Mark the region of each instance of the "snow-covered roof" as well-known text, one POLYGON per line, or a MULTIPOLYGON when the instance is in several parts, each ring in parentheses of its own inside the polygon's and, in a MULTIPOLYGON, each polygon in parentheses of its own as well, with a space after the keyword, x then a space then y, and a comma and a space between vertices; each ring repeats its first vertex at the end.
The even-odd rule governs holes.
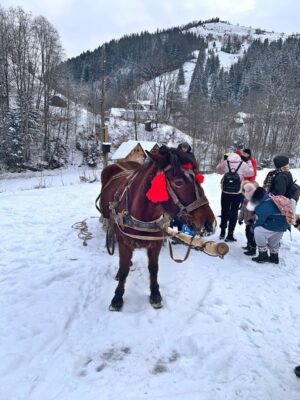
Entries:
POLYGON ((110 116, 115 117, 122 117, 126 110, 123 108, 111 108, 110 112, 110 116))
POLYGON ((241 118, 236 118, 238 117, 234 118, 234 122, 238 124, 244 124, 244 120, 241 118))
POLYGON ((237 118, 242 118, 242 119, 246 118, 250 118, 251 116, 251 114, 243 112, 238 112, 236 115, 237 118))
POLYGON ((139 141, 139 142, 142 147, 144 151, 150 151, 156 146, 154 145, 158 145, 158 143, 157 142, 147 141, 139 141))
POLYGON ((159 145, 155 142, 147 141, 142 141, 130 140, 126 142, 123 142, 112 156, 112 160, 121 159, 127 157, 130 152, 139 144, 140 144, 145 153, 146 149, 147 151, 151 151, 154 147, 155 145, 159 145))
POLYGON ((138 100, 139 103, 145 105, 149 105, 153 104, 151 100, 138 100))

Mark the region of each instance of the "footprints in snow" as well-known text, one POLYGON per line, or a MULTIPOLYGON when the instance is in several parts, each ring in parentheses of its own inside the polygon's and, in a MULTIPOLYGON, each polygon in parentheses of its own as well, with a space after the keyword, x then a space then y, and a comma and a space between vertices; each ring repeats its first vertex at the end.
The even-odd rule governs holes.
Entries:
POLYGON ((131 348, 126 346, 119 348, 110 347, 107 351, 100 354, 96 355, 94 359, 90 357, 85 360, 81 369, 78 374, 78 376, 83 377, 87 376, 88 374, 93 372, 100 373, 106 368, 113 365, 114 363, 122 361, 131 353, 131 348))
MULTIPOLYGON (((94 358, 90 357, 86 358, 81 364, 80 371, 76 374, 80 377, 85 377, 91 374, 95 374, 102 373, 106 369, 111 368, 116 369, 116 364, 124 363, 126 359, 130 356, 131 352, 131 348, 127 346, 118 348, 112 347, 105 351, 101 353, 96 355, 94 358)), ((157 375, 162 373, 169 372, 169 366, 177 362, 181 355, 174 349, 168 356, 158 359, 155 364, 150 370, 149 372, 154 375, 157 375)), ((145 361, 149 361, 147 358, 145 361)), ((125 368, 125 365, 122 366, 125 368)))
POLYGON ((159 359, 151 371, 151 372, 153 375, 157 375, 163 373, 168 372, 168 364, 170 364, 174 363, 180 358, 180 354, 175 350, 170 355, 170 356, 165 359, 159 359))

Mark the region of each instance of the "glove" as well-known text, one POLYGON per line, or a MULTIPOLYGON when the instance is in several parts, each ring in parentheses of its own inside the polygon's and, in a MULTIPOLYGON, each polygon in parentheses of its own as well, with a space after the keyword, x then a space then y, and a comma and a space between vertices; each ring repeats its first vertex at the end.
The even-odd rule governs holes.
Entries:
POLYGON ((243 224, 243 221, 242 220, 238 220, 238 224, 241 225, 243 224))
POLYGON ((229 155, 229 153, 224 153, 224 157, 223 155, 224 159, 224 160, 228 160, 227 159, 229 155))

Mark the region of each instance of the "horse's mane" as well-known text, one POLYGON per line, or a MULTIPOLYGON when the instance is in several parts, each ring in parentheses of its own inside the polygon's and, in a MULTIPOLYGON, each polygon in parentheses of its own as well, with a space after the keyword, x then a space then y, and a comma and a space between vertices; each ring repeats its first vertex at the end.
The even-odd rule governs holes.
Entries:
POLYGON ((182 165, 185 164, 190 163, 194 166, 195 161, 194 161, 193 157, 190 156, 189 153, 184 153, 181 151, 179 149, 165 146, 161 146, 159 150, 159 154, 165 155, 167 163, 166 165, 169 165, 168 164, 172 167, 174 176, 179 176, 181 172, 182 165))

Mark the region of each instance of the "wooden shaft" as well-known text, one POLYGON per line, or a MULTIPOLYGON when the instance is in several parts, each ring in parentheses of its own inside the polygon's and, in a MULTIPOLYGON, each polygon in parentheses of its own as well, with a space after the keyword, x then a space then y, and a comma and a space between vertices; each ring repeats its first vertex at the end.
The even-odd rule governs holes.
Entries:
MULTIPOLYGON (((215 242, 208 240, 206 240, 201 237, 196 235, 193 240, 192 245, 193 248, 200 248, 207 254, 214 256, 224 257, 228 252, 229 248, 227 244, 223 242, 215 242)), ((191 236, 181 232, 179 232, 175 229, 168 227, 167 230, 167 234, 178 239, 184 243, 189 245, 191 240, 191 236)))

